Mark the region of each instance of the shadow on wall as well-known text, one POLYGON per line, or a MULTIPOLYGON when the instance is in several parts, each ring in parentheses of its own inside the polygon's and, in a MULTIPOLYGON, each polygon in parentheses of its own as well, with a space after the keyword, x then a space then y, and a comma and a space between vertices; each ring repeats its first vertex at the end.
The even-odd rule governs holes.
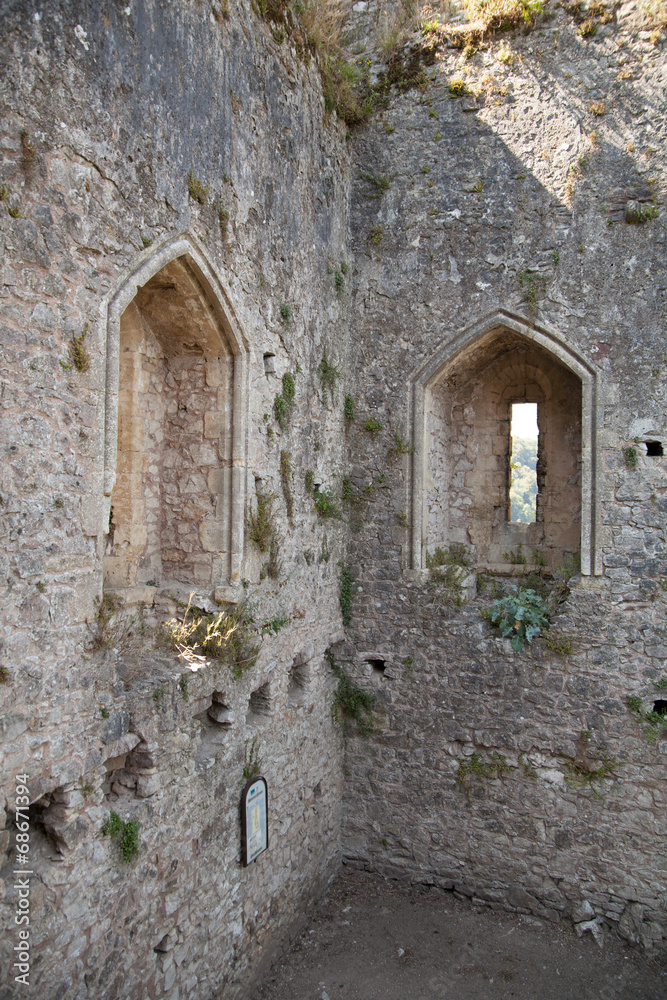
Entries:
MULTIPOLYGON (((596 453, 597 361, 621 349, 612 305, 623 295, 628 239, 635 249, 648 237, 648 227, 628 227, 635 205, 652 205, 653 191, 620 139, 635 130, 637 109, 656 107, 655 98, 629 86, 604 67, 578 35, 570 37, 558 58, 576 59, 615 95, 614 116, 606 116, 594 90, 583 100, 571 71, 562 69, 557 58, 534 60, 530 40, 515 39, 525 49, 509 101, 492 104, 493 84, 487 82, 487 94, 453 99, 446 84, 397 98, 381 127, 366 131, 358 140, 358 178, 353 185, 353 228, 357 253, 366 257, 360 289, 364 306, 358 332, 372 349, 361 365, 360 386, 367 391, 358 404, 384 420, 392 405, 377 384, 377 371, 414 371, 413 383, 423 385, 424 399, 413 398, 407 426, 414 436, 411 566, 422 569, 426 552, 455 543, 473 546, 477 563, 491 569, 520 544, 539 549, 551 569, 563 564, 564 556, 580 551, 583 574, 599 573, 596 453), (510 404, 530 401, 538 404, 539 435, 537 520, 533 525, 512 524, 510 505, 510 404), (387 178, 387 189, 378 197, 367 181, 374 176, 387 178), (425 368, 440 352, 441 358, 422 379, 425 368), (409 143, 399 133, 409 127, 409 143)), ((627 334, 657 329, 651 296, 632 298, 627 334)))

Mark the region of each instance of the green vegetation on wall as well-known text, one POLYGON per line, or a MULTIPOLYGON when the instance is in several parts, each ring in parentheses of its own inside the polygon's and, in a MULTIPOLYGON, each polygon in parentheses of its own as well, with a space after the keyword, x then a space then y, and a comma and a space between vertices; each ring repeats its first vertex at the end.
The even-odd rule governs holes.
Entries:
POLYGON ((533 439, 521 438, 514 438, 512 444, 511 477, 510 499, 511 503, 511 520, 514 522, 531 523, 535 522, 537 487, 536 471, 537 457, 537 441, 533 439))

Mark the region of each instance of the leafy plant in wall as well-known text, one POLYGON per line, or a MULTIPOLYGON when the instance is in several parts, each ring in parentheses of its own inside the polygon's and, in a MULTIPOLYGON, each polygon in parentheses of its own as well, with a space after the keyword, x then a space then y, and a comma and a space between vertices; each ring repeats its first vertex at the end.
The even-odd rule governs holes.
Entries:
POLYGON ((319 491, 314 494, 314 508, 321 518, 332 518, 338 520, 343 520, 343 515, 341 509, 330 491, 319 491))
POLYGON ((267 552, 275 533, 275 529, 272 512, 272 505, 276 498, 274 493, 265 493, 258 489, 256 495, 256 511, 249 506, 246 515, 246 525, 248 529, 248 538, 262 553, 267 552))
POLYGON ((590 748, 592 733, 586 730, 582 730, 577 741, 578 751, 575 757, 568 760, 566 764, 565 781, 569 784, 581 787, 590 786, 596 798, 600 798, 599 793, 592 787, 594 783, 613 775, 617 762, 616 758, 608 753, 605 743, 600 744, 595 750, 590 748))
POLYGON ((280 306, 280 312, 281 322, 286 328, 290 327, 292 319, 292 313, 290 307, 287 303, 283 302, 280 306))
POLYGON ((89 353, 85 346, 85 341, 90 329, 90 323, 86 322, 82 331, 78 337, 73 333, 68 347, 69 361, 61 360, 60 364, 65 371, 72 368, 80 372, 85 372, 89 370, 91 362, 89 353))
POLYGON ((488 761, 483 760, 475 751, 470 757, 461 758, 457 762, 458 766, 457 779, 460 784, 466 786, 471 775, 479 779, 492 779, 499 778, 511 770, 504 755, 498 752, 492 752, 488 761))
POLYGON ((291 456, 289 451, 281 450, 280 461, 281 484, 288 517, 291 522, 293 515, 293 498, 291 488, 291 476, 292 472, 291 465, 291 456))
POLYGON ((372 439, 374 441, 377 435, 383 428, 383 424, 372 417, 369 417, 364 424, 364 430, 371 434, 372 439))
MULTIPOLYGON (((637 721, 647 725, 646 734, 649 743, 655 742, 659 736, 667 736, 667 709, 663 707, 666 703, 661 701, 659 710, 654 709, 650 711, 645 710, 641 697, 635 696, 629 696, 626 700, 627 708, 637 717, 637 721)), ((656 682, 656 688, 661 689, 665 686, 663 682, 656 682)))
POLYGON ((513 593, 494 602, 487 612, 489 621, 500 628, 503 638, 510 638, 512 647, 516 651, 521 650, 526 643, 530 643, 549 623, 548 610, 544 599, 531 589, 512 586, 513 593))
POLYGON ((332 707, 332 713, 335 719, 342 725, 342 718, 346 716, 356 721, 358 732, 364 736, 370 735, 374 727, 374 710, 375 700, 373 695, 355 684, 341 666, 337 664, 331 651, 327 650, 325 654, 333 672, 338 679, 338 683, 334 696, 334 703, 332 707))
POLYGON ((282 560, 280 557, 280 546, 276 534, 274 534, 271 539, 269 547, 269 558, 263 566, 260 572, 260 581, 268 577, 272 579, 278 579, 282 570, 282 560))
POLYGON ((341 377, 340 369, 334 364, 330 362, 325 354, 317 369, 317 374, 321 382, 323 393, 326 397, 327 388, 330 391, 332 403, 337 380, 341 377))
POLYGON ((261 627, 261 631, 262 635, 272 633, 277 634, 280 630, 292 622, 292 618, 284 614, 279 614, 264 622, 261 627))
POLYGON ((391 176, 385 175, 375 175, 365 172, 361 172, 360 177, 367 182, 372 185, 373 189, 369 196, 378 198, 381 197, 384 192, 390 188, 392 180, 391 176))
POLYGON ((188 190, 189 197, 201 204, 205 204, 208 198, 209 188, 199 179, 195 176, 193 170, 190 170, 187 180, 188 190))
POLYGON ((399 431, 395 431, 394 438, 394 443, 390 451, 397 459, 407 454, 409 455, 414 453, 415 447, 407 440, 403 439, 399 431))
POLYGON ((447 604, 460 607, 463 602, 463 596, 461 584, 462 579, 465 575, 465 569, 470 566, 470 553, 462 544, 452 544, 445 551, 439 546, 433 554, 426 553, 426 564, 429 571, 429 586, 434 598, 434 605, 439 606, 447 604))
POLYGON ((107 821, 102 828, 102 836, 110 836, 115 843, 121 859, 125 863, 129 863, 137 857, 139 852, 138 839, 140 824, 136 818, 124 822, 116 812, 112 810, 107 821))
POLYGON ((281 429, 286 430, 288 424, 295 405, 295 385, 294 376, 289 372, 284 372, 282 379, 282 389, 281 393, 276 395, 273 406, 274 416, 281 429))
POLYGON ((626 468, 631 469, 636 469, 638 462, 638 456, 637 447, 630 446, 623 449, 623 456, 626 468))
POLYGON ((537 311, 538 300, 546 289, 546 280, 545 276, 539 273, 527 271, 521 271, 518 275, 518 281, 523 293, 524 302, 526 303, 530 316, 534 316, 537 311))
POLYGON ((339 579, 339 600, 342 616, 343 625, 347 627, 350 623, 352 618, 352 609, 353 585, 355 581, 354 574, 348 567, 341 563, 339 564, 341 571, 339 579))
POLYGON ((557 629, 550 629, 545 632, 543 638, 544 644, 551 652, 560 656, 564 659, 573 652, 574 646, 571 638, 562 631, 557 629))

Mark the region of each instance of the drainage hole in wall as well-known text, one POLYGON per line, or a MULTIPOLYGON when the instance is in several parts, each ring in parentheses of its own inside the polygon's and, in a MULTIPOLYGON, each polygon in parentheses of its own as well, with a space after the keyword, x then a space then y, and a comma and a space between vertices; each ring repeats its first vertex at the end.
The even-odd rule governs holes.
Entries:
POLYGON ((368 658, 366 661, 372 668, 374 674, 382 675, 385 672, 386 664, 384 659, 376 658, 368 658))
POLYGON ((663 457, 664 453, 663 446, 660 441, 646 441, 647 456, 659 457, 663 457))
POLYGON ((654 701, 653 708, 653 712, 654 712, 661 716, 667 716, 667 700, 659 699, 654 701))

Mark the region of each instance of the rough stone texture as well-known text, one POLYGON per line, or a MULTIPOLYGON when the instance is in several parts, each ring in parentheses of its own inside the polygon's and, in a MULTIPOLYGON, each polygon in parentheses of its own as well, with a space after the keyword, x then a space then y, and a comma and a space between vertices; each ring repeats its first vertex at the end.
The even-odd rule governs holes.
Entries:
MULTIPOLYGON (((567 916, 594 935, 606 921, 628 941, 653 949, 663 940, 666 884, 655 847, 665 810, 662 730, 627 711, 629 694, 651 709, 665 670, 666 537, 665 414, 664 32, 653 40, 640 7, 624 3, 588 42, 561 7, 527 35, 490 43, 467 62, 457 49, 431 51, 422 88, 393 92, 386 107, 352 137, 324 111, 319 75, 242 3, 226 19, 219 7, 177 0, 113 5, 33 2, 3 6, 0 238, 2 251, 2 720, 3 924, 13 920, 14 775, 28 771, 32 814, 34 995, 113 998, 237 996, 339 862, 342 802, 348 862, 552 920, 567 916), (505 507, 504 382, 493 366, 496 335, 518 398, 545 394, 541 467, 545 538, 529 536, 553 569, 581 528, 582 570, 556 622, 574 648, 564 659, 541 646, 517 656, 478 614, 491 596, 472 594, 481 561, 501 573, 505 507), (195 652, 179 655, 160 642, 160 625, 193 590, 202 608, 248 599, 262 651, 243 677, 195 652), (323 653, 333 645, 353 676, 379 694, 380 723, 371 739, 349 738, 343 796, 342 740, 331 716, 334 680, 323 653), (238 807, 243 771, 258 754, 270 786, 270 851, 248 869, 240 868, 238 807), (426 581, 424 553, 453 540, 477 547, 461 610, 441 606, 426 581), (316 515, 305 473, 338 503, 344 476, 353 494, 346 556, 344 524, 316 515), (138 859, 126 867, 103 829, 111 811, 140 822, 138 859), (279 551, 253 546, 244 520, 262 495, 270 499, 279 551), (356 576, 352 628, 341 633, 337 563, 345 558, 356 576), (281 426, 275 408, 287 372, 295 378, 295 408, 281 426), (343 374, 331 393, 317 375, 324 357, 343 374), (469 94, 452 99, 446 82, 456 71, 468 78, 469 94), (127 607, 101 606, 104 573, 127 607), (354 394, 357 419, 345 426, 342 396, 354 394), (453 398, 438 389, 440 375, 454 375, 453 398), (363 174, 392 178, 383 195, 363 174), (334 276, 343 263, 351 265, 342 289, 334 276)), ((356 5, 358 38, 373 38, 376 7, 356 5)), ((7 964, 13 936, 5 934, 0 953, 7 964)))
POLYGON ((499 566, 505 553, 525 545, 527 555, 538 546, 547 565, 559 567, 567 554, 579 551, 581 532, 581 387, 570 373, 556 365, 545 352, 534 350, 514 338, 496 336, 476 357, 467 355, 454 371, 448 370, 430 391, 430 408, 425 418, 427 443, 426 468, 431 489, 425 488, 426 532, 429 551, 452 544, 472 545, 477 566, 499 566), (513 402, 536 402, 538 406, 539 447, 537 465, 538 498, 534 525, 522 525, 510 521, 510 409, 513 402))
MULTIPOLYGON (((665 305, 664 138, 664 31, 649 40, 642 10, 624 3, 590 41, 583 40, 570 13, 556 8, 525 37, 493 39, 471 58, 443 44, 432 55, 424 86, 395 97, 356 139, 351 224, 357 276, 352 322, 359 419, 349 437, 356 482, 376 484, 347 556, 357 582, 351 629, 335 654, 359 683, 377 694, 378 725, 371 739, 353 735, 347 740, 344 853, 349 864, 403 879, 451 888, 490 907, 505 907, 556 921, 567 916, 599 934, 599 920, 617 927, 625 939, 657 946, 667 903, 664 861, 655 853, 665 816, 663 727, 640 724, 625 702, 633 694, 650 711, 664 676, 667 563, 665 460, 645 443, 666 438, 664 319, 665 305), (531 363, 510 380, 512 394, 530 396, 565 363, 572 388, 553 398, 559 433, 541 435, 543 499, 556 496, 563 549, 571 549, 586 497, 586 449, 590 441, 591 537, 582 539, 592 558, 554 622, 574 649, 562 658, 538 642, 518 655, 480 615, 502 581, 478 578, 479 596, 458 610, 441 602, 428 583, 423 554, 449 542, 465 543, 477 568, 487 568, 489 530, 505 531, 507 434, 488 418, 507 376, 491 337, 504 328, 517 358, 531 363), (639 196, 657 201, 657 217, 640 225, 627 225, 624 206, 639 196), (448 81, 457 75, 467 81, 468 96, 450 97, 448 81), (367 175, 391 177, 390 187, 378 198, 367 175), (373 442, 362 426, 369 415, 384 426, 373 442), (396 457, 395 432, 415 448, 396 457), (613 765, 607 777, 589 778, 606 760, 613 765), (578 401, 577 378, 584 379, 584 403, 578 401), (385 660, 384 672, 373 671, 370 660, 385 660), (582 447, 583 483, 575 461, 582 447)), ((517 534, 529 563, 537 524, 517 534)), ((518 572, 507 563, 490 567, 501 575, 518 572)))
MULTIPOLYGON (((14 774, 29 773, 32 821, 32 994, 45 997, 208 997, 225 984, 230 997, 244 987, 247 974, 285 935, 340 862, 341 736, 331 717, 333 679, 322 654, 340 628, 336 563, 342 556, 343 524, 319 519, 303 486, 305 469, 314 469, 325 486, 341 475, 343 417, 339 387, 333 407, 315 372, 324 355, 341 364, 346 349, 347 299, 338 297, 328 263, 347 258, 347 186, 342 128, 323 119, 320 80, 313 64, 302 64, 244 4, 226 21, 215 21, 209 4, 147 2, 125 5, 15 3, 4 4, 0 180, 10 193, 0 204, 2 263, 2 663, 2 785, 4 865, 2 967, 8 969, 13 945, 14 774), (214 608, 213 595, 247 597, 258 628, 266 623, 257 664, 236 681, 230 668, 198 656, 185 660, 151 637, 176 607, 165 595, 173 583, 214 608), (270 787, 270 850, 250 868, 240 868, 239 805, 243 768, 254 748, 270 787), (275 496, 273 515, 281 565, 278 578, 260 580, 268 557, 246 540, 237 567, 229 566, 232 524, 242 537, 246 497, 254 510, 256 485, 275 496), (148 274, 121 309, 119 462, 116 493, 105 483, 105 427, 114 453, 112 302, 133 274, 148 274), (140 822, 138 859, 127 866, 102 830, 111 810, 140 822), (295 409, 283 431, 273 418, 273 404, 287 370, 295 376, 295 409), (99 626, 104 565, 110 586, 136 606, 99 626), (289 520, 281 491, 280 450, 291 456, 292 515, 289 520), (203 282, 184 257, 169 259, 182 243, 219 283, 203 282), (73 368, 70 344, 85 333, 88 370, 73 368), (287 695, 294 657, 303 664, 297 698, 287 695), (188 194, 188 176, 209 189, 202 204, 188 194), (35 156, 23 160, 21 130, 26 131, 35 156), (240 358, 231 390, 229 352, 240 358), (228 346, 242 336, 244 354, 228 346), (290 619, 278 632, 267 623, 290 619), (262 713, 252 709, 262 688, 262 713)), ((15 994, 4 976, 0 995, 15 994)))

